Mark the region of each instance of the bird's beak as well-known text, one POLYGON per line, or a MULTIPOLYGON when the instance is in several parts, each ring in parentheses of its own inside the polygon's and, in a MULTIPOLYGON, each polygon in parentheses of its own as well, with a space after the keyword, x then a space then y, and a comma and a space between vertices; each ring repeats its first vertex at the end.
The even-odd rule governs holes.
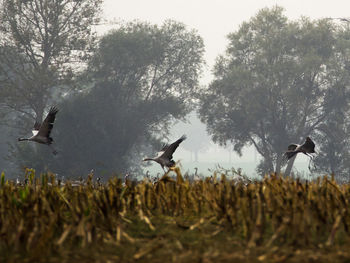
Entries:
POLYGON ((173 171, 174 171, 176 167, 175 165, 171 167, 168 168, 173 171))

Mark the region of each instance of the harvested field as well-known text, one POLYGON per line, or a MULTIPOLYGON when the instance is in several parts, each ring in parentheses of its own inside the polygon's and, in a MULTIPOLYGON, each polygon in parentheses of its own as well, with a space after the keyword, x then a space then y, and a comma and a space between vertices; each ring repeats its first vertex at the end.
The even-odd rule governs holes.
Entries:
POLYGON ((350 184, 338 185, 333 179, 325 177, 312 182, 307 182, 271 175, 260 181, 248 183, 229 181, 224 175, 200 181, 190 182, 183 179, 180 171, 176 170, 178 179, 174 180, 166 176, 154 184, 145 181, 137 184, 130 181, 124 183, 119 179, 115 178, 102 185, 94 183, 91 175, 85 185, 74 187, 69 183, 60 186, 55 184, 55 178, 51 175, 34 176, 34 170, 28 170, 26 175, 28 179, 28 185, 18 185, 8 181, 2 174, 0 192, 0 262, 213 262, 346 262, 350 261, 349 216, 350 184))

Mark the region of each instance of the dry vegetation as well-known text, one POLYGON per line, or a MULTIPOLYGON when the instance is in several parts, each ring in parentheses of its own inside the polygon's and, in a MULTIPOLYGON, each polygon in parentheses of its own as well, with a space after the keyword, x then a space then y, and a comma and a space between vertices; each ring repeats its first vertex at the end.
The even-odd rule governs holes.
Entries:
POLYGON ((350 184, 339 185, 333 180, 326 177, 310 183, 271 175, 260 182, 245 184, 226 180, 224 175, 218 179, 193 182, 184 181, 178 169, 177 179, 173 180, 166 176, 155 184, 144 182, 137 184, 128 181, 125 185, 117 178, 111 180, 105 185, 94 184, 90 175, 86 186, 72 187, 69 183, 63 186, 57 186, 53 176, 45 174, 36 179, 33 171, 28 170, 26 175, 29 183, 21 187, 5 180, 3 174, 1 178, 0 195, 0 262, 147 262, 346 262, 350 260, 349 244, 349 231, 350 217, 349 213, 350 191, 350 184))

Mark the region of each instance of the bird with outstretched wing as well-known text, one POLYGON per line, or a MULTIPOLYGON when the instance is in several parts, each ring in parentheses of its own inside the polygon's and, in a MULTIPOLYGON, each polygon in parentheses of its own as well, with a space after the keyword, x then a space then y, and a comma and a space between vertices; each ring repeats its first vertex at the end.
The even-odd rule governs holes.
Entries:
POLYGON ((164 167, 172 168, 175 164, 174 160, 173 159, 173 154, 180 144, 180 143, 186 139, 186 135, 183 135, 177 140, 173 143, 169 145, 165 144, 164 146, 163 144, 162 150, 158 153, 157 157, 151 158, 146 158, 142 161, 154 161, 160 164, 163 170, 164 170, 164 167))

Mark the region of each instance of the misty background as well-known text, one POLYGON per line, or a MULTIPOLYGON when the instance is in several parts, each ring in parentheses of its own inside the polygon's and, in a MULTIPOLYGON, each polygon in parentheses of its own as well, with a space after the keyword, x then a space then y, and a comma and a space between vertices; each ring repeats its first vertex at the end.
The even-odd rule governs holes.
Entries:
POLYGON ((1 5, 0 49, 1 123, 1 167, 11 178, 21 174, 24 167, 32 167, 43 173, 48 170, 74 178, 84 175, 93 169, 104 177, 124 173, 145 174, 148 170, 152 175, 163 172, 158 164, 141 164, 142 157, 153 156, 164 142, 172 142, 185 133, 188 137, 175 152, 174 159, 179 160, 184 172, 193 173, 196 166, 199 173, 206 175, 219 164, 226 168, 240 168, 248 176, 258 176, 271 171, 284 171, 309 176, 308 157, 300 156, 286 168, 280 158, 290 143, 301 143, 308 134, 315 140, 317 155, 312 174, 334 173, 346 178, 350 167, 348 160, 349 141, 347 137, 348 121, 350 35, 348 22, 333 18, 347 18, 350 4, 345 1, 314 3, 303 1, 177 1, 95 1, 91 0, 71 1, 18 1, 2 0, 1 5), (41 121, 52 104, 60 108, 52 133, 59 155, 53 156, 47 146, 31 143, 17 143, 17 137, 28 136, 35 120, 41 121))

